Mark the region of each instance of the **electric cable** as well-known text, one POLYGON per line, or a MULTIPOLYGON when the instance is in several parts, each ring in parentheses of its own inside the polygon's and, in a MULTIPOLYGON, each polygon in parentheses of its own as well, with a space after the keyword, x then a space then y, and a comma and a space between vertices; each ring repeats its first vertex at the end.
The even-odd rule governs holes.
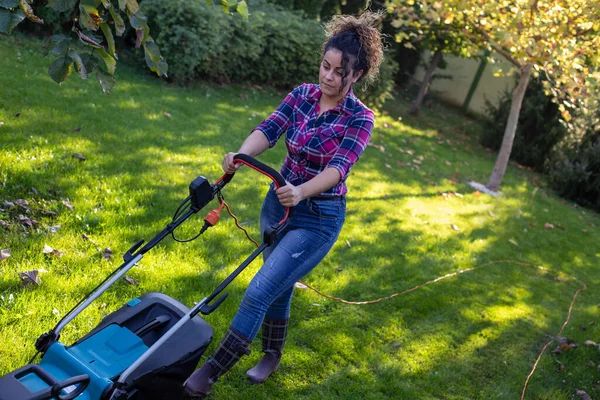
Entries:
MULTIPOLYGON (((364 301, 350 301, 337 297, 325 294, 303 281, 297 281, 321 296, 346 304, 353 305, 364 305, 373 304, 409 293, 431 284, 436 283, 442 280, 473 271, 492 265, 503 263, 507 263, 542 270, 548 273, 555 278, 560 278, 554 271, 548 268, 528 263, 510 260, 496 260, 471 268, 464 269, 438 277, 415 286, 406 290, 372 300, 364 301)), ((569 322, 571 317, 572 309, 579 293, 587 289, 587 285, 574 276, 563 274, 566 277, 577 282, 580 286, 574 294, 568 310, 567 317, 557 335, 544 345, 525 381, 521 396, 521 400, 525 399, 525 395, 530 378, 534 373, 541 358, 548 347, 552 343, 561 335, 569 322)), ((257 246, 257 242, 251 238, 246 230, 238 224, 237 217, 234 216, 227 204, 226 205, 229 214, 235 219, 237 227, 244 231, 249 240, 257 246)))

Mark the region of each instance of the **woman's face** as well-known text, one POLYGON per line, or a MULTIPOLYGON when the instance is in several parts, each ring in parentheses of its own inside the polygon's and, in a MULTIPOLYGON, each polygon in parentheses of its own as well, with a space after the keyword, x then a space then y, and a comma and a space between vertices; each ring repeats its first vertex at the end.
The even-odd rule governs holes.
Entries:
POLYGON ((344 97, 352 84, 358 80, 362 72, 355 74, 351 70, 346 79, 346 84, 341 92, 343 71, 342 62, 343 53, 336 49, 329 49, 324 55, 320 66, 319 81, 322 93, 328 97, 338 100, 344 97))

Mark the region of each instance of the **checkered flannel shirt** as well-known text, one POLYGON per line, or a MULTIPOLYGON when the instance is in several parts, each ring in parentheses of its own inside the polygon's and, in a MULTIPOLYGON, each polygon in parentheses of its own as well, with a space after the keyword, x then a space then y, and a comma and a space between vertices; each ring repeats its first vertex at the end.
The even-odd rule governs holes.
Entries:
POLYGON ((326 111, 319 117, 319 100, 322 93, 318 84, 304 84, 291 91, 273 113, 255 129, 264 133, 269 142, 269 147, 273 147, 284 132, 286 133, 287 156, 281 169, 281 173, 285 180, 295 185, 299 185, 311 179, 327 168, 332 167, 339 171, 341 180, 333 187, 321 194, 325 196, 344 195, 347 191, 346 180, 350 170, 365 149, 370 138, 374 124, 374 114, 356 97, 351 89, 336 107, 326 111))

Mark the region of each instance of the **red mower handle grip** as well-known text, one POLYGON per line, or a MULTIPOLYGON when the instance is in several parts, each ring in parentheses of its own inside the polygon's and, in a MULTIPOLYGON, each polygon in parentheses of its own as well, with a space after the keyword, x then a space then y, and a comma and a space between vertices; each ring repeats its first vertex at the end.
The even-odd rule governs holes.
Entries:
MULTIPOLYGON (((275 184, 277 188, 285 186, 286 182, 284 178, 276 170, 269 166, 259 161, 252 157, 242 153, 237 153, 233 158, 234 163, 241 163, 248 166, 253 169, 270 178, 275 184)), ((226 185, 233 177, 235 173, 231 174, 224 174, 219 181, 223 181, 226 185)))
MULTIPOLYGON (((275 184, 276 188, 284 187, 287 184, 284 178, 276 170, 252 157, 242 153, 238 153, 233 158, 234 163, 240 163, 244 164, 270 178, 275 184)), ((222 182, 226 185, 233 177, 234 173, 232 174, 224 174, 217 183, 222 182)), ((285 214, 283 218, 279 223, 280 226, 286 221, 289 215, 290 211, 289 207, 285 207, 285 214)))

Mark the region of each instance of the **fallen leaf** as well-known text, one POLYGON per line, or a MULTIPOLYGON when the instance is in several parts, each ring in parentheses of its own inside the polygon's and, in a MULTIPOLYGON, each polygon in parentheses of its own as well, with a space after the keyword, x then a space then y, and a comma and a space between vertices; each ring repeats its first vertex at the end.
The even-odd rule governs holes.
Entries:
POLYGON ((452 229, 456 231, 459 231, 459 229, 457 225, 453 224, 451 224, 452 229))
POLYGON ((459 198, 463 198, 464 196, 461 194, 457 192, 455 192, 454 195, 459 198))
POLYGON ((550 223, 545 223, 544 226, 545 229, 549 230, 554 229, 554 225, 550 223))
POLYGON ((97 246, 98 246, 98 244, 88 236, 84 233, 83 235, 82 233, 82 237, 83 239, 88 241, 97 246))
POLYGON ((555 222, 553 225, 558 228, 562 230, 565 230, 566 232, 566 228, 560 224, 555 222))
POLYGON ((592 399, 585 391, 581 390, 576 390, 576 394, 583 400, 592 400, 592 399))
POLYGON ((56 226, 52 226, 48 227, 48 231, 51 233, 55 233, 62 228, 60 227, 62 226, 58 225, 56 226))
POLYGON ((488 214, 493 218, 497 217, 496 216, 492 211, 488 211, 488 214))
POLYGON ((346 245, 350 248, 352 247, 349 241, 346 239, 345 241, 346 245))
POLYGON ((0 250, 0 261, 3 261, 10 257, 10 249, 4 249, 0 250))
POLYGON ((480 191, 477 191, 473 192, 473 194, 475 197, 479 197, 481 196, 481 192, 480 191))
POLYGON ((170 113, 166 112, 165 112, 162 114, 166 117, 170 119, 171 117, 172 119, 172 115, 170 113))
POLYGON ((20 217, 19 215, 19 223, 20 223, 31 228, 35 225, 39 224, 38 223, 37 221, 21 215, 20 217))
POLYGON ((103 254, 104 259, 109 260, 113 257, 112 256, 113 252, 108 247, 104 249, 103 254))
POLYGON ((589 360, 586 363, 587 366, 595 367, 596 365, 593 361, 589 360))
POLYGON ((138 286, 139 284, 136 280, 128 276, 125 276, 124 278, 126 282, 132 285, 138 286))
POLYGON ((14 204, 18 205, 24 208, 28 208, 29 206, 29 202, 27 200, 23 199, 18 199, 14 201, 14 204))
POLYGON ((61 257, 65 254, 64 253, 49 246, 45 244, 43 249, 42 252, 42 253, 47 254, 52 254, 58 257, 61 257))
POLYGON ((32 270, 30 271, 26 271, 19 274, 20 279, 21 278, 22 282, 22 286, 25 287, 30 285, 34 285, 38 286, 42 283, 37 270, 32 270))
POLYGON ((4 206, 8 208, 11 208, 15 207, 15 203, 8 201, 5 200, 4 202, 4 206))
POLYGON ((387 168, 391 169, 392 168, 391 165, 390 165, 386 163, 385 166, 387 168))
POLYGON ((41 212, 42 213, 46 215, 48 215, 52 217, 56 216, 57 214, 55 212, 48 210, 42 209, 41 212))
POLYGON ((73 156, 72 157, 80 160, 81 161, 85 161, 86 159, 87 158, 80 153, 75 153, 71 155, 73 156))
POLYGON ((559 345, 551 352, 556 354, 558 353, 562 353, 568 351, 569 349, 577 347, 577 344, 571 339, 570 339, 563 337, 558 337, 559 345))
POLYGON ((532 227, 536 227, 537 225, 537 224, 533 222, 529 222, 528 224, 532 227))
POLYGON ((2 220, 0 220, 0 226, 2 226, 4 228, 8 228, 10 227, 10 223, 6 221, 2 220))
POLYGON ((518 243, 515 241, 517 240, 515 240, 511 238, 511 239, 508 240, 508 242, 516 246, 518 246, 518 243))
POLYGON ((64 205, 70 210, 73 210, 74 208, 74 207, 69 200, 63 200, 62 203, 64 205))
POLYGON ((452 164, 450 161, 446 160, 445 163, 447 166, 451 166, 452 164))
POLYGON ((595 342, 590 340, 587 340, 583 343, 586 345, 597 346, 599 345, 595 342))

